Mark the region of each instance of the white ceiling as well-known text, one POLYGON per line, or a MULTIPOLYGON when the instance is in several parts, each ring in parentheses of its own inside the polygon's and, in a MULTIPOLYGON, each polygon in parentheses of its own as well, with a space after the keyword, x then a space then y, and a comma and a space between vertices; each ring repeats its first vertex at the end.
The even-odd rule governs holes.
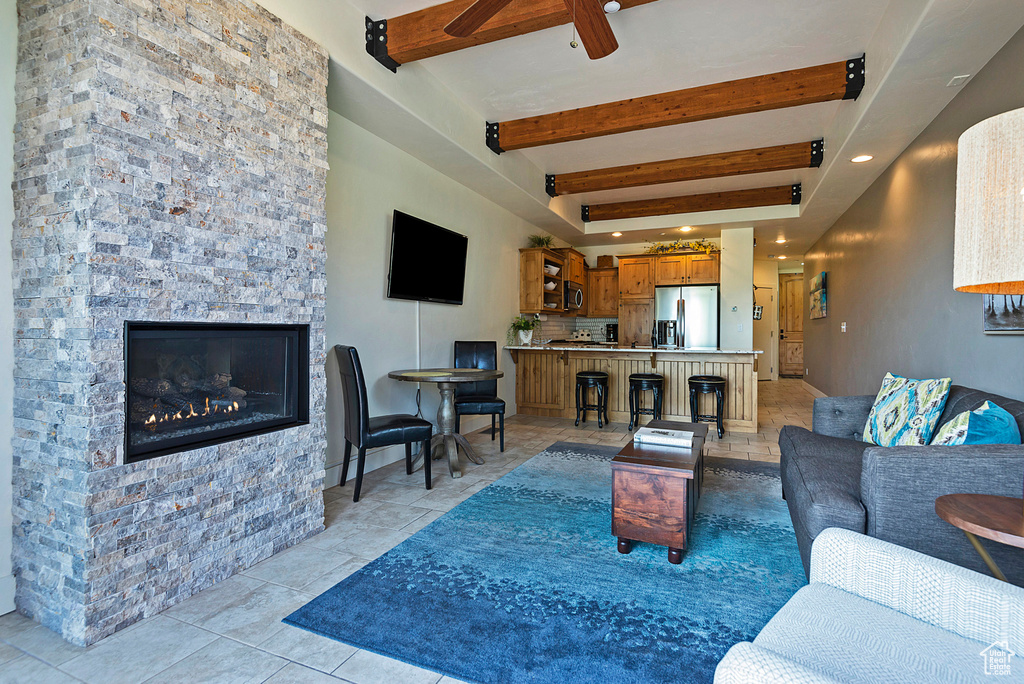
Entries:
MULTIPOLYGON (((419 63, 468 108, 480 114, 480 140, 485 120, 506 120, 846 59, 867 52, 867 86, 858 102, 831 102, 595 138, 505 153, 523 156, 542 172, 556 173, 826 138, 825 164, 819 168, 589 193, 571 198, 582 203, 598 203, 802 183, 804 200, 799 217, 777 219, 778 212, 744 212, 727 221, 720 216, 667 217, 662 223, 640 220, 587 223, 586 232, 569 238, 578 245, 613 244, 611 229, 627 232, 619 241, 654 239, 680 221, 700 226, 688 236, 714 236, 734 219, 755 227, 759 257, 781 252, 798 257, 827 229, 960 90, 944 85, 955 75, 976 73, 1024 22, 1024 3, 1019 0, 830 0, 661 0, 609 16, 621 48, 606 59, 590 61, 582 48, 570 49, 571 27, 567 25, 424 60, 419 63), (874 154, 875 161, 853 166, 847 159, 861 153, 874 154), (781 234, 790 240, 783 249, 771 242, 781 234)), ((435 0, 348 0, 369 17, 391 17, 439 3, 435 0)))

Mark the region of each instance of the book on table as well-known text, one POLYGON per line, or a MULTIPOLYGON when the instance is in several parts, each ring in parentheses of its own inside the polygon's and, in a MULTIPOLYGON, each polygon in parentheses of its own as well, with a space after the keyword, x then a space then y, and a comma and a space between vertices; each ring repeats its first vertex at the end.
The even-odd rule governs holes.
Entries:
POLYGON ((639 445, 662 446, 685 448, 691 448, 693 445, 693 439, 694 433, 690 431, 667 429, 660 429, 645 427, 641 427, 634 434, 633 442, 639 445))

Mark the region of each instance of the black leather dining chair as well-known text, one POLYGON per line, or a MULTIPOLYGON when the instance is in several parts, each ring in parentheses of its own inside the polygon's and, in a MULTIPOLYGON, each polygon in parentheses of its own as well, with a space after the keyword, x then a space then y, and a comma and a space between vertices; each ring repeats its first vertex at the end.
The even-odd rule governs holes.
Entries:
MULTIPOLYGON (((460 416, 465 415, 491 415, 491 436, 493 441, 495 437, 495 416, 500 420, 500 450, 504 452, 504 424, 505 402, 497 397, 497 379, 470 383, 457 383, 455 391, 456 432, 460 432, 460 416)), ((490 370, 497 370, 497 358, 496 343, 492 341, 455 341, 454 346, 455 368, 468 368, 490 370)))
POLYGON ((430 457, 430 443, 432 435, 432 425, 427 421, 408 414, 392 414, 369 418, 366 386, 357 350, 352 346, 336 345, 335 350, 340 370, 345 415, 344 419, 345 449, 340 485, 345 486, 353 445, 358 449, 357 473, 353 501, 358 503, 364 471, 366 451, 371 448, 404 444, 406 452, 406 474, 412 474, 412 443, 422 442, 425 456, 424 467, 426 488, 431 490, 430 457))

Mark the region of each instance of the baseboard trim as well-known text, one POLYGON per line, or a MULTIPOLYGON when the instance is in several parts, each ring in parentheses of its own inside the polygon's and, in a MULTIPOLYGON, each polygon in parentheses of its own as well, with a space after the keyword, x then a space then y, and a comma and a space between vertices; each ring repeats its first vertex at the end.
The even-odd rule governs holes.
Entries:
POLYGON ((0 616, 15 611, 15 598, 16 582, 13 574, 0 577, 0 616))
POLYGON ((826 398, 828 395, 815 387, 809 383, 805 380, 802 380, 802 385, 804 388, 806 390, 816 398, 826 398))

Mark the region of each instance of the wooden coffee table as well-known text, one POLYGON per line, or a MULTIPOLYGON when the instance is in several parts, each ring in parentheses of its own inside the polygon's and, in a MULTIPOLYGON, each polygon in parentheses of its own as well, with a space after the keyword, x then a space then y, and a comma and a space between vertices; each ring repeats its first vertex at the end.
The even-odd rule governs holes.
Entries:
POLYGON ((694 435, 693 448, 658 447, 627 444, 612 461, 612 506, 613 510, 612 533, 618 537, 618 552, 625 554, 630 552, 634 541, 651 543, 668 547, 668 561, 678 565, 687 546, 689 533, 697 507, 703 480, 703 450, 708 429, 707 425, 658 420, 649 422, 646 427, 692 431, 694 435))
POLYGON ((962 530, 995 577, 1001 581, 1007 580, 994 561, 976 537, 980 536, 1004 544, 1024 549, 1024 500, 1012 497, 978 494, 952 494, 938 497, 935 502, 935 509, 937 514, 952 525, 962 530))

